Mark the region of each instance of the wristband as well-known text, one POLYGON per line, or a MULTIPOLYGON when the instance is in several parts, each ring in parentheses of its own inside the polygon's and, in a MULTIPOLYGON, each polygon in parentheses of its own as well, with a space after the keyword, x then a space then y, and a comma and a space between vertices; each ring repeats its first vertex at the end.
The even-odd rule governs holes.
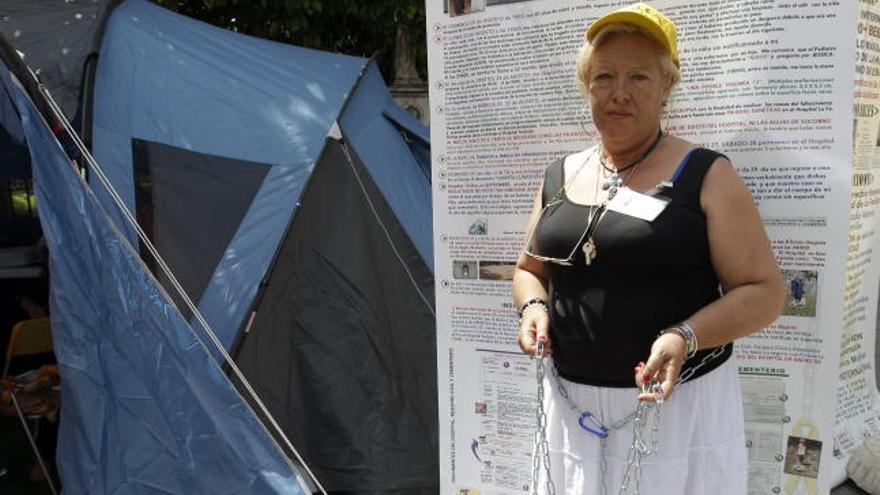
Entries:
POLYGON ((528 308, 535 305, 540 305, 545 312, 549 313, 549 308, 547 304, 543 299, 539 298, 534 298, 525 302, 521 307, 518 313, 520 318, 522 318, 528 308))
POLYGON ((663 335, 667 333, 674 333, 680 336, 684 339, 686 346, 686 358, 689 359, 695 355, 698 349, 698 340, 692 327, 683 321, 661 331, 659 335, 663 335))

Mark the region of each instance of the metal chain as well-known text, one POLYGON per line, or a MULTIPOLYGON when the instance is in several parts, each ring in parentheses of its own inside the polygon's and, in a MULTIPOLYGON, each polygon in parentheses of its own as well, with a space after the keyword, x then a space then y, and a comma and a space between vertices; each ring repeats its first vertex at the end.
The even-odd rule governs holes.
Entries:
MULTIPOLYGON (((579 416, 582 414, 583 410, 577 406, 571 398, 567 388, 564 384, 555 366, 552 369, 553 376, 557 387, 566 404, 575 414, 579 416)), ((607 429, 609 433, 619 429, 629 423, 636 415, 637 411, 634 412, 612 424, 611 426, 604 425, 607 429)), ((545 365, 541 364, 542 368, 545 365)))
MULTIPOLYGON (((653 380, 643 385, 642 392, 655 394, 655 403, 639 402, 633 422, 633 435, 624 469, 624 474, 618 494, 625 495, 629 493, 630 482, 634 483, 633 495, 639 495, 640 489, 642 459, 659 452, 659 425, 661 409, 663 401, 662 390, 658 381, 653 380), (646 442, 645 431, 650 421, 652 425, 652 435, 650 449, 646 442), (654 415, 648 415, 653 409, 654 415)), ((607 489, 603 481, 603 489, 607 494, 607 489)), ((602 455, 606 455, 603 450, 602 455)))
MULTIPOLYGON (((601 452, 600 459, 602 494, 608 495, 607 478, 607 436, 633 421, 633 438, 624 468, 625 476, 619 494, 627 494, 628 480, 633 477, 636 481, 636 494, 638 494, 638 483, 640 483, 641 459, 657 451, 659 447, 659 417, 660 409, 659 405, 662 401, 659 382, 652 380, 643 387, 644 392, 652 391, 658 398, 657 405, 646 403, 639 403, 635 411, 607 426, 601 420, 595 419, 594 415, 577 407, 554 366, 552 370, 556 385, 567 406, 582 419, 586 414, 590 418, 595 420, 603 435, 599 435, 601 452), (651 446, 649 450, 646 445, 645 432, 648 422, 648 413, 652 410, 656 411, 653 416, 651 446)), ((543 382, 545 364, 542 361, 539 365, 540 370, 540 378, 543 382)), ((539 392, 543 397, 543 386, 539 384, 539 392)))
POLYGON ((689 368, 682 372, 680 374, 676 384, 684 383, 692 377, 695 372, 705 365, 722 356, 726 350, 728 344, 716 348, 710 353, 704 356, 696 366, 689 368))
MULTIPOLYGON (((659 448, 661 408, 664 400, 659 382, 655 380, 645 383, 642 388, 642 393, 655 393, 655 403, 640 402, 635 411, 608 426, 591 413, 580 408, 575 404, 557 371, 553 365, 553 377, 560 395, 570 410, 578 416, 581 422, 586 418, 598 427, 597 431, 584 427, 600 437, 601 457, 600 461, 602 493, 607 495, 608 491, 606 482, 607 466, 607 435, 632 422, 632 439, 624 467, 624 474, 618 495, 628 495, 632 487, 632 495, 638 495, 640 491, 642 459, 658 452, 659 448), (645 433, 650 422, 651 428, 651 437, 648 443, 645 433)), ((537 495, 538 478, 542 465, 546 476, 547 495, 555 495, 556 491, 550 472, 549 446, 546 436, 547 417, 544 407, 544 379, 546 372, 543 343, 539 343, 535 357, 537 361, 537 428, 534 448, 532 482, 532 495, 537 495)), ((681 372, 676 381, 676 385, 686 382, 702 367, 722 356, 726 350, 727 345, 715 348, 711 353, 704 356, 696 365, 681 372)))
POLYGON ((543 464, 546 481, 547 495, 556 495, 556 489, 550 471, 550 462, 549 445, 546 434, 547 416, 544 407, 544 382, 545 370, 544 343, 539 341, 535 355, 537 362, 537 401, 536 416, 537 426, 533 456, 532 483, 532 495, 538 495, 538 478, 543 464))

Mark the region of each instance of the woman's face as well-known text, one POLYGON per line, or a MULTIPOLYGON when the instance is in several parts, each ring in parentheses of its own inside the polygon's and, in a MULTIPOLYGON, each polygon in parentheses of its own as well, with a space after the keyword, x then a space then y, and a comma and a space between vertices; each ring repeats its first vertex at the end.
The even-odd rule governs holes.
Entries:
POLYGON ((663 76, 659 54, 652 42, 639 36, 614 35, 593 50, 590 61, 591 65, 590 78, 588 82, 591 114, 605 144, 624 148, 637 145, 655 135, 659 126, 661 110, 670 86, 669 78, 663 76))

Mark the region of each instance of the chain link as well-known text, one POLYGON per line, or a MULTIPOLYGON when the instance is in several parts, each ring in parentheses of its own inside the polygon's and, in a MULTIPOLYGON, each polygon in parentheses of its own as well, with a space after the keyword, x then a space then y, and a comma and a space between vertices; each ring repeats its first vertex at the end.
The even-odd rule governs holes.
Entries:
POLYGON ((727 344, 724 345, 716 348, 710 353, 704 356, 696 366, 689 368, 680 373, 679 377, 676 382, 676 384, 684 383, 692 377, 695 372, 705 365, 716 359, 722 357, 727 348, 727 344))
MULTIPOLYGON (((581 409, 575 404, 554 365, 552 369, 554 380, 560 395, 568 407, 581 419, 586 415, 592 420, 597 422, 604 436, 592 430, 588 430, 600 437, 600 463, 602 494, 607 495, 607 436, 632 422, 632 439, 624 466, 624 473, 618 495, 638 495, 640 491, 642 459, 659 452, 660 424, 661 411, 663 400, 662 390, 658 381, 654 380, 643 384, 642 392, 655 394, 655 403, 640 402, 635 411, 608 426, 589 412, 581 409), (651 427, 650 441, 645 437, 649 422, 651 427)), ((546 373, 544 345, 539 342, 535 356, 537 363, 537 428, 534 447, 532 481, 532 495, 538 495, 538 480, 542 467, 546 478, 547 495, 556 495, 556 490, 550 471, 549 446, 546 435, 547 417, 544 407, 544 380, 546 373)), ((677 385, 686 382, 702 367, 724 355, 727 345, 715 349, 700 360, 695 366, 685 369, 676 380, 677 385)))
MULTIPOLYGON (((656 403, 639 402, 633 420, 633 434, 625 465, 623 479, 618 494, 623 495, 629 494, 630 483, 634 484, 633 494, 638 495, 640 490, 642 458, 655 454, 659 451, 659 425, 661 409, 663 401, 662 390, 658 381, 653 380, 643 385, 642 389, 643 393, 654 393, 656 403), (645 436, 645 431, 649 423, 652 423, 650 447, 648 447, 645 436), (654 414, 648 416, 653 409, 654 414)), ((607 488, 603 480, 603 492, 607 494, 607 488)), ((605 456, 604 449, 601 455, 605 456)))
POLYGON ((546 434, 547 416, 544 407, 544 382, 545 370, 544 347, 543 342, 538 342, 535 357, 537 361, 537 402, 536 414, 537 428, 533 455, 532 486, 532 495, 538 495, 538 478, 543 464, 546 481, 547 495, 556 495, 556 489, 550 471, 550 460, 549 445, 546 434))

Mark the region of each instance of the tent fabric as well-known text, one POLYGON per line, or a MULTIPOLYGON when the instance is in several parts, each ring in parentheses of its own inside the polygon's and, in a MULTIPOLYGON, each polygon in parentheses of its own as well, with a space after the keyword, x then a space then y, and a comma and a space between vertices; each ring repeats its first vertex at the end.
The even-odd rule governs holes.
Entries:
MULTIPOLYGON (((320 152, 322 142, 365 64, 362 58, 331 54, 253 38, 185 18, 142 0, 129 0, 115 9, 106 27, 96 76, 93 136, 95 157, 101 163, 131 209, 135 205, 132 163, 132 139, 147 140, 193 151, 271 166, 262 185, 198 303, 201 311, 228 349, 240 326, 271 261, 303 187, 320 152)), ((106 203, 108 198, 95 186, 100 198, 106 203)), ((135 235, 130 228, 126 233, 132 241, 135 235)))
MULTIPOLYGON (((132 143, 136 184, 137 219, 192 301, 198 301, 268 172, 269 165, 247 162, 190 151, 148 141, 135 139, 132 143), (177 249, 181 244, 187 249, 177 249)), ((165 288, 171 286, 163 274, 156 272, 154 259, 142 249, 142 256, 165 288)), ((176 291, 169 291, 176 305, 188 320, 193 315, 181 301, 176 291)))
POLYGON ((406 110, 396 103, 384 105, 383 114, 402 129, 416 137, 422 142, 426 144, 430 143, 430 134, 428 128, 406 110))
POLYGON ((79 105, 84 64, 89 56, 97 50, 101 31, 106 15, 117 1, 111 0, 3 0, 0 16, 0 33, 25 55, 25 60, 32 69, 39 71, 41 81, 49 90, 68 118, 73 119, 79 105))
POLYGON ((431 163, 429 138, 416 130, 409 126, 406 120, 402 119, 400 113, 411 119, 415 119, 405 111, 395 104, 387 108, 383 113, 398 129, 412 152, 429 184, 431 180, 431 163), (400 112, 391 112, 392 109, 398 110, 400 112))
POLYGON ((33 164, 43 229, 50 250, 52 327, 55 350, 63 378, 60 434, 57 463, 66 493, 142 493, 185 494, 303 493, 291 466, 173 306, 154 278, 146 271, 137 254, 113 223, 88 189, 44 121, 6 66, 0 63, 0 78, 20 113, 33 164))
POLYGON ((0 99, 0 180, 26 179, 31 177, 31 170, 30 159, 19 116, 8 94, 4 94, 0 99))
POLYGON ((3 132, 4 145, 7 143, 18 146, 24 146, 24 136, 18 113, 10 97, 7 93, 0 100, 0 126, 3 132))
MULTIPOLYGON (((436 494, 438 479, 430 178, 427 130, 393 102, 374 62, 251 38, 180 16, 143 0, 128 0, 115 8, 105 27, 94 79, 93 153, 129 210, 137 215, 225 347, 238 343, 238 361, 289 437, 331 491, 436 494), (324 142, 328 134, 346 139, 324 142)), ((188 310, 175 304, 163 275, 149 274, 150 259, 139 260, 139 241, 92 169, 89 191, 46 134, 32 119, 22 128, 37 168, 38 198, 52 256, 52 312, 58 332, 65 401, 59 460, 64 487, 74 493, 299 493, 294 468, 278 447, 280 434, 269 432, 225 378, 217 349, 203 347, 203 329, 187 326, 188 310)))
POLYGON ((235 359, 268 406, 328 491, 359 493, 436 493, 438 482, 437 390, 433 298, 433 277, 364 164, 359 159, 353 145, 330 139, 313 173, 291 227, 282 244, 249 332, 242 339, 235 359))
POLYGON ((433 267, 432 220, 431 202, 423 200, 431 197, 431 182, 420 168, 411 166, 414 160, 413 151, 402 137, 399 126, 404 126, 411 134, 424 138, 424 126, 413 123, 414 119, 396 104, 387 90, 375 63, 370 63, 339 120, 340 127, 356 150, 394 213, 414 244, 423 262, 429 266, 433 267), (385 112, 395 116, 396 124, 386 117, 385 112))
MULTIPOLYGON (((31 177, 31 172, 30 159, 26 143, 24 141, 23 135, 19 137, 15 135, 14 124, 11 124, 9 119, 0 114, 0 163, 4 164, 0 169, 0 180, 4 180, 26 179, 31 177), (6 127, 9 122, 10 127, 6 127)), ((17 114, 13 118, 18 119, 17 114)))

